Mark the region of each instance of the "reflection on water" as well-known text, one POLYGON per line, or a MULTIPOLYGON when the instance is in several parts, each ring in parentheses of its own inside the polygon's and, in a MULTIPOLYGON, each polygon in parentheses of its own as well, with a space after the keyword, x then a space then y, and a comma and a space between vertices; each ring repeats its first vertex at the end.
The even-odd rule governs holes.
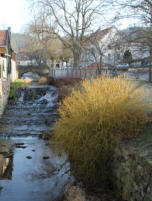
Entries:
POLYGON ((21 139, 23 140, 17 139, 19 140, 13 140, 14 148, 14 157, 3 159, 3 171, 5 168, 5 171, 1 178, 0 184, 3 188, 0 194, 0 201, 10 201, 10 196, 12 201, 20 201, 18 200, 27 201, 48 201, 58 199, 62 197, 62 193, 65 185, 71 180, 70 172, 68 171, 70 167, 69 163, 67 162, 67 158, 65 154, 60 152, 56 146, 54 150, 54 145, 50 145, 42 140, 36 139, 21 139), (23 141, 26 148, 16 148, 15 145, 17 143, 22 145, 23 141), (31 159, 28 159, 27 156, 31 156, 31 159))
POLYGON ((0 187, 4 187, 0 191, 0 201, 57 201, 61 199, 65 185, 72 179, 69 171, 70 167, 66 154, 53 143, 39 139, 39 135, 43 132, 49 130, 49 128, 45 123, 45 119, 51 117, 50 121, 54 122, 56 113, 55 101, 57 98, 55 88, 51 88, 43 90, 43 88, 35 87, 34 90, 36 97, 32 102, 30 98, 31 94, 31 87, 28 92, 20 93, 19 100, 16 105, 8 105, 7 109, 3 117, 0 121, 0 187), (50 92, 53 97, 51 98, 50 92))
POLYGON ((3 144, 1 140, 0 142, 0 180, 11 180, 12 178, 13 161, 13 153, 11 148, 8 142, 7 144, 7 141, 4 141, 3 144))

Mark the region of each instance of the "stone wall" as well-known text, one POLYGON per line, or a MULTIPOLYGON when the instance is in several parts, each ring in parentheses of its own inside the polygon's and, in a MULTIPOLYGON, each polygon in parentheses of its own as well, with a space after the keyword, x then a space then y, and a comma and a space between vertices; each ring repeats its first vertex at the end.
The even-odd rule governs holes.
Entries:
MULTIPOLYGON (((115 153, 112 162, 111 160, 112 173, 111 178, 111 182, 113 185, 115 194, 114 198, 109 200, 138 201, 152 201, 152 122, 144 132, 144 134, 137 138, 122 144, 120 149, 115 153)), ((97 199, 95 196, 94 198, 90 197, 86 194, 84 190, 77 186, 73 186, 69 187, 69 184, 65 190, 65 201, 72 201, 76 200, 85 201, 100 201, 103 199, 97 199)))
POLYGON ((142 139, 138 139, 134 145, 130 146, 122 146, 121 150, 116 154, 113 161, 112 160, 113 176, 113 183, 115 188, 116 196, 121 199, 127 201, 152 201, 152 146, 151 141, 152 141, 151 137, 152 137, 151 133, 146 136, 142 137, 142 139))
POLYGON ((9 77, 7 78, 1 78, 0 81, 0 118, 3 113, 5 108, 5 107, 7 103, 9 93, 10 89, 10 79, 9 77))

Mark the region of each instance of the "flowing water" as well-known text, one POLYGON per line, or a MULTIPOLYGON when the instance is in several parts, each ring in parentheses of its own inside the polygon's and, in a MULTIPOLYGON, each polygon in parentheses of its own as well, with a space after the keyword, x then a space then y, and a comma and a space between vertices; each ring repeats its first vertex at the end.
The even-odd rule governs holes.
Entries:
POLYGON ((49 86, 31 86, 30 88, 19 90, 17 94, 17 101, 9 103, 3 117, 0 121, 0 201, 52 201, 61 200, 65 186, 71 179, 69 170, 70 166, 68 162, 65 153, 59 149, 55 143, 41 139, 44 132, 47 132, 54 123, 57 117, 56 110, 57 112, 57 106, 58 92, 56 88, 49 86))

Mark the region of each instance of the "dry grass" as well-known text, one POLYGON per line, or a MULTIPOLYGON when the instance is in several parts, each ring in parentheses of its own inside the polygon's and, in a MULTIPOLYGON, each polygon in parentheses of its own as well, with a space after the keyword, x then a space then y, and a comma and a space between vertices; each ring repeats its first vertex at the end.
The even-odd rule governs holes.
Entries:
POLYGON ((44 77, 40 77, 39 81, 38 82, 39 85, 47 85, 49 83, 48 78, 44 77))
POLYGON ((34 79, 30 78, 26 77, 23 81, 25 82, 23 83, 30 84, 31 84, 33 80, 34 79))

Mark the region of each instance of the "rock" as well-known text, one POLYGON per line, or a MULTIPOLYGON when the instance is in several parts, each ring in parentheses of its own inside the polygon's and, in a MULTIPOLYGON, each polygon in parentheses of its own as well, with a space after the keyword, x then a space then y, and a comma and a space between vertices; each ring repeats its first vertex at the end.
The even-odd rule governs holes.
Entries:
POLYGON ((46 160, 50 158, 49 156, 44 156, 43 159, 46 160))
POLYGON ((54 122, 55 122, 55 119, 51 117, 47 117, 45 120, 45 124, 49 126, 54 122))
POLYGON ((41 104, 48 104, 48 102, 45 98, 44 100, 40 101, 41 104))
POLYGON ((6 154, 5 153, 4 158, 11 158, 13 156, 13 152, 10 152, 6 154))
POLYGON ((32 157, 30 156, 26 156, 27 159, 32 159, 32 157))
POLYGON ((51 136, 51 132, 49 131, 43 131, 41 138, 45 140, 49 140, 51 136))
POLYGON ((77 186, 73 186, 70 184, 68 184, 65 189, 65 193, 64 191, 65 196, 65 200, 68 201, 87 201, 86 198, 86 194, 84 190, 77 186))
POLYGON ((24 143, 15 143, 15 147, 18 148, 22 148, 24 149, 28 146, 24 146, 24 143))
POLYGON ((2 185, 1 187, 0 185, 0 192, 3 188, 2 185))
POLYGON ((34 148, 32 151, 33 152, 35 152, 34 148))
POLYGON ((16 145, 15 147, 18 148, 22 148, 23 149, 27 148, 27 146, 16 145))
POLYGON ((25 144, 23 143, 15 143, 15 146, 23 146, 25 144))

